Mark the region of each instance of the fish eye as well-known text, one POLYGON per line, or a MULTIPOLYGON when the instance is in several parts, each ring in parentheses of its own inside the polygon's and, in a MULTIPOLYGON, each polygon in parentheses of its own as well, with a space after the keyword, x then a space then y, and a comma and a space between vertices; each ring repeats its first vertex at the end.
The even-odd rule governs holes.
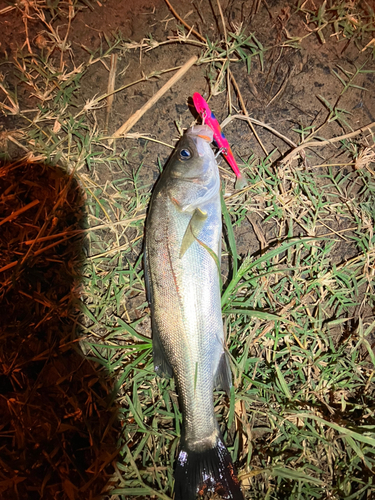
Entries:
POLYGON ((180 150, 180 159, 183 160, 187 160, 191 158, 192 154, 190 150, 185 148, 180 150))

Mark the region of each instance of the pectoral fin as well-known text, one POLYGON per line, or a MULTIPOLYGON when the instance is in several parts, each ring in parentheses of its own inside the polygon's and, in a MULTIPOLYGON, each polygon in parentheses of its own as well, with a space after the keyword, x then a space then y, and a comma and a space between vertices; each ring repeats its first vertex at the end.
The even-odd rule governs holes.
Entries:
POLYGON ((203 211, 198 208, 196 208, 193 214, 188 226, 186 230, 183 238, 179 256, 180 260, 191 245, 197 239, 198 235, 202 228, 207 218, 207 213, 203 211))

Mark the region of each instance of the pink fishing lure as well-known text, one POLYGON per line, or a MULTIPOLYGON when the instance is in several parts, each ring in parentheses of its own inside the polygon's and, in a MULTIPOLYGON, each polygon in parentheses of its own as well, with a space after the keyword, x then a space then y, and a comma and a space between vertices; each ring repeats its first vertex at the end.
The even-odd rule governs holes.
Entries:
POLYGON ((236 185, 240 185, 244 183, 241 174, 241 173, 235 160, 229 144, 221 129, 221 128, 214 114, 213 114, 204 98, 198 93, 193 93, 193 100, 196 110, 202 118, 203 123, 207 124, 213 131, 214 139, 220 149, 226 158, 229 164, 236 175, 237 179, 236 185))

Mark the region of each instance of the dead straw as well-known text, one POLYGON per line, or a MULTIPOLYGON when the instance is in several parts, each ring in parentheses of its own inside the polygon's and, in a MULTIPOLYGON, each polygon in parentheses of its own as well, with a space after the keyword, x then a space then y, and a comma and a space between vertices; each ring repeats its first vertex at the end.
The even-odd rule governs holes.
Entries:
POLYGON ((268 156, 268 153, 266 149, 252 124, 252 120, 249 119, 249 116, 238 85, 231 71, 232 70, 228 70, 232 83, 236 91, 242 110, 244 114, 253 133, 258 141, 266 156, 268 156))
MULTIPOLYGON (((249 117, 245 104, 243 100, 241 92, 237 83, 229 67, 229 58, 226 27, 224 18, 220 2, 217 0, 217 2, 222 22, 226 47, 227 51, 228 69, 227 73, 228 77, 227 87, 228 91, 229 110, 231 114, 231 100, 229 80, 231 80, 234 87, 240 103, 243 112, 246 117, 249 117)), ((182 19, 174 9, 168 0, 165 0, 168 6, 175 17, 192 33, 202 41, 206 41, 204 38, 182 19)), ((266 149, 258 135, 250 120, 248 120, 249 125, 252 131, 266 155, 268 156, 268 153, 266 149)))
POLYGON ((375 127, 375 122, 373 122, 360 128, 350 133, 335 137, 327 140, 321 141, 312 141, 301 144, 290 152, 281 162, 281 163, 285 165, 293 159, 297 153, 307 148, 312 147, 319 147, 338 142, 347 139, 354 137, 367 130, 375 127))
POLYGON ((195 64, 198 59, 198 56, 194 56, 189 59, 169 81, 143 106, 130 117, 112 136, 110 143, 115 139, 127 133, 143 115, 146 111, 150 109, 172 86, 195 64))
POLYGON ((108 124, 114 98, 115 82, 117 66, 117 62, 118 54, 111 54, 111 63, 109 75, 107 92, 108 94, 106 114, 106 121, 105 130, 108 131, 108 124))
POLYGON ((167 4, 172 13, 188 30, 190 32, 193 34, 202 41, 206 43, 206 39, 191 27, 181 18, 170 3, 169 0, 165 0, 165 1, 167 4))

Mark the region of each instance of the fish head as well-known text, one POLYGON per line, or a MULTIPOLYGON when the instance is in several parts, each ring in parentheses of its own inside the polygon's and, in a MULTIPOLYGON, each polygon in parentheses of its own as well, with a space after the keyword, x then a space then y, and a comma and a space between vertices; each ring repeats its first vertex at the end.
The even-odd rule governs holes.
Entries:
POLYGON ((171 159, 170 173, 174 177, 189 179, 204 177, 209 174, 212 169, 211 165, 214 155, 210 145, 213 139, 213 133, 209 126, 203 125, 199 125, 189 128, 182 138, 181 138, 171 159))
POLYGON ((214 194, 216 195, 220 187, 220 179, 217 165, 214 154, 211 148, 210 144, 213 139, 213 133, 210 127, 206 125, 199 125, 189 128, 179 142, 168 164, 169 176, 175 186, 179 192, 179 196, 172 196, 178 200, 183 211, 191 211, 208 201, 214 194))

